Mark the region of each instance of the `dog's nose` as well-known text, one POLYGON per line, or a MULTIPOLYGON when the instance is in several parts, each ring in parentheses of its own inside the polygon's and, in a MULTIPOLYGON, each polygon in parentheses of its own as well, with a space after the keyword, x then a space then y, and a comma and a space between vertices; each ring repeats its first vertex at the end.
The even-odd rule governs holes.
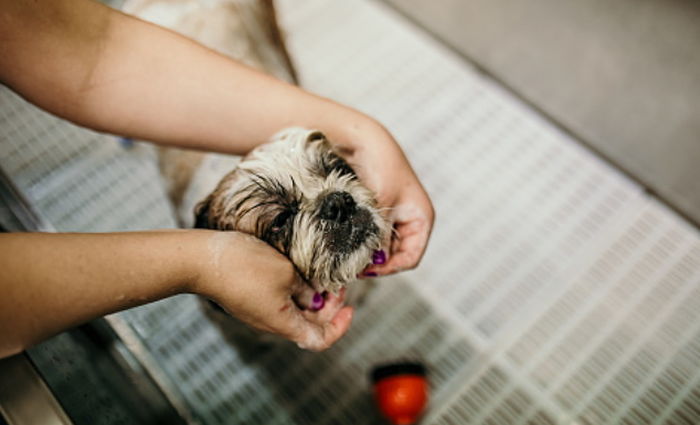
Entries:
POLYGON ((344 222, 352 215, 356 208, 356 204, 354 199, 350 193, 343 191, 333 192, 325 196, 321 204, 320 215, 321 218, 326 220, 340 222, 344 222))

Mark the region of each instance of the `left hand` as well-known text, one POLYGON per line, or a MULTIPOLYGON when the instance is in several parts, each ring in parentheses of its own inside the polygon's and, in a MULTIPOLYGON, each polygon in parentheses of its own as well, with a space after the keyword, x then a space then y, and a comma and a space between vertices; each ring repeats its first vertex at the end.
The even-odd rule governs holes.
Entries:
POLYGON ((188 256, 194 265, 194 272, 188 273, 195 277, 188 285, 188 292, 200 294, 214 301, 226 311, 250 326, 259 330, 275 334, 294 342, 302 348, 314 351, 321 351, 329 348, 347 332, 351 324, 353 313, 352 307, 344 306, 344 292, 327 295, 324 307, 316 312, 308 308, 315 291, 299 277, 293 265, 285 256, 255 237, 237 232, 187 231, 200 238, 200 246, 188 245, 187 249, 192 249, 193 255, 188 256))

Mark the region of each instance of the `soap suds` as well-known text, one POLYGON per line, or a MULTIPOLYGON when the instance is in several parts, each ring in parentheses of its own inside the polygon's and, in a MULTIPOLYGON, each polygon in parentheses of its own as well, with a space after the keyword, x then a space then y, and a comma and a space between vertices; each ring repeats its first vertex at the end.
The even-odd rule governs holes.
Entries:
POLYGON ((231 235, 221 232, 215 232, 208 240, 207 246, 209 253, 209 259, 211 267, 219 273, 222 269, 220 267, 224 251, 227 245, 232 243, 231 235))

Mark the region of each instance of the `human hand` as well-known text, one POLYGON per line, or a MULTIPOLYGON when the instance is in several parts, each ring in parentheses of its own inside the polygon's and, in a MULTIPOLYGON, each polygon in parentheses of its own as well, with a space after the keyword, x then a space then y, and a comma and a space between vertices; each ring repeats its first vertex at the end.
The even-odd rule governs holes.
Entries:
POLYGON ((206 247, 202 250, 203 258, 197 262, 197 275, 191 291, 210 298, 231 314, 254 328, 281 336, 294 342, 302 348, 320 352, 333 345, 348 329, 352 319, 353 309, 344 305, 344 291, 337 296, 332 294, 327 295, 324 308, 316 312, 308 308, 315 292, 310 286, 301 280, 291 262, 276 250, 254 237, 236 232, 206 232, 206 247))
POLYGON ((363 276, 385 275, 417 267, 426 249, 434 221, 434 209, 427 193, 421 184, 400 147, 390 133, 378 123, 374 122, 367 125, 357 125, 351 128, 350 132, 342 135, 338 144, 341 151, 365 185, 375 192, 379 206, 388 209, 388 217, 392 221, 394 230, 391 239, 387 244, 389 249, 387 261, 382 264, 376 264, 369 267, 364 271, 363 276))

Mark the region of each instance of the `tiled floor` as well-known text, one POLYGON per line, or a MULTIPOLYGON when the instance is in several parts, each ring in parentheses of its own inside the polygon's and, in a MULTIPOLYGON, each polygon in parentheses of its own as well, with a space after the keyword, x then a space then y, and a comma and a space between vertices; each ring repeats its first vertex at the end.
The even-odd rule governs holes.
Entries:
POLYGON ((700 223, 700 85, 700 3, 692 1, 583 0, 573 1, 545 0, 527 1, 487 0, 386 0, 520 95, 633 176, 696 223, 700 223))

